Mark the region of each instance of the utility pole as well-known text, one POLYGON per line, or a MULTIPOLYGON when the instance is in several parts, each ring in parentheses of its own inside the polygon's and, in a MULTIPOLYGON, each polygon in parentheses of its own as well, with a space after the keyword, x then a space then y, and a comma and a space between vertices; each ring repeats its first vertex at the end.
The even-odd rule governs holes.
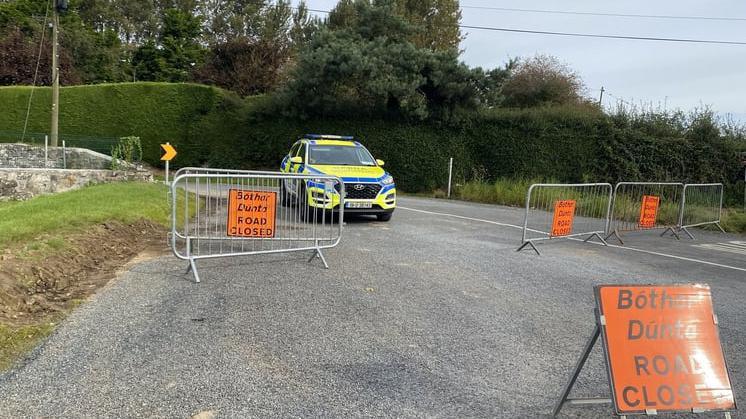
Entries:
POLYGON ((603 86, 602 86, 600 91, 600 95, 598 103, 599 106, 602 106, 603 95, 605 90, 603 86))
POLYGON ((55 4, 53 8, 52 27, 52 104, 50 138, 50 145, 55 148, 58 144, 58 130, 59 108, 59 63, 58 40, 59 12, 58 14, 59 1, 55 0, 55 4))

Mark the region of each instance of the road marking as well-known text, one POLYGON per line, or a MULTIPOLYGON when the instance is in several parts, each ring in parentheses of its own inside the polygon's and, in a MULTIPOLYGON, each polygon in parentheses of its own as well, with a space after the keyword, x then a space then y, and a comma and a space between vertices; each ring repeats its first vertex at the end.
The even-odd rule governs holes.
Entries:
POLYGON ((746 255, 746 241, 729 241, 731 242, 716 243, 712 243, 692 245, 694 247, 702 248, 707 249, 719 251, 746 255))
POLYGON ((507 227, 515 228, 519 229, 523 229, 523 227, 511 224, 497 222, 495 221, 481 219, 463 216, 453 214, 436 212, 417 209, 399 206, 397 206, 397 209, 402 209, 417 212, 429 214, 434 215, 445 216, 467 220, 480 222, 492 224, 507 227))
MULTIPOLYGON (((746 268, 731 266, 708 261, 669 254, 641 249, 631 247, 608 244, 608 247, 631 251, 680 260, 728 269, 746 272, 746 268)), ((519 229, 523 230, 522 226, 488 220, 445 213, 417 209, 399 206, 396 208, 417 212, 434 215, 450 217, 478 222, 519 229)), ((603 243, 588 241, 587 243, 603 246, 603 243)), ((570 238, 567 240, 582 241, 582 239, 570 238)))

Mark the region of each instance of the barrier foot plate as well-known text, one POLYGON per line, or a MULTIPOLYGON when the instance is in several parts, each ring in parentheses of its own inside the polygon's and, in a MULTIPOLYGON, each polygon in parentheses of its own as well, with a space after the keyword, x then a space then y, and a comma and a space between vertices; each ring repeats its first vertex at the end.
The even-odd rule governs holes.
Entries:
POLYGON ((541 254, 537 248, 533 243, 532 241, 527 241, 523 243, 516 251, 519 252, 524 249, 527 245, 531 247, 536 253, 537 255, 541 255, 541 254))
POLYGON ((612 236, 616 238, 622 246, 624 243, 619 233, 618 234, 618 230, 614 229, 611 233, 606 236, 604 240, 605 242, 609 240, 612 236))
POLYGON ((315 258, 319 257, 324 265, 325 269, 329 269, 329 267, 322 252, 320 248, 316 248, 318 249, 315 249, 313 254, 309 260, 308 259, 308 263, 312 262, 315 258))
POLYGON ((200 278, 198 272, 196 268, 196 263, 195 259, 190 258, 190 262, 185 273, 187 274, 191 271, 194 277, 195 281, 195 283, 200 283, 200 278))

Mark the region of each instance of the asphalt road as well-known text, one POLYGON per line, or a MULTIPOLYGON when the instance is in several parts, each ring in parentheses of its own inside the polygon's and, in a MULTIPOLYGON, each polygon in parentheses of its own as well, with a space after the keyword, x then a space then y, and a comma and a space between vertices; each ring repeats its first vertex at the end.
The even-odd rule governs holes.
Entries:
MULTIPOLYGON (((0 417, 188 417, 199 413, 221 417, 547 417, 594 325, 592 285, 604 283, 654 283, 705 282, 711 285, 723 343, 737 400, 746 401, 746 257, 740 253, 702 245, 746 240, 741 236, 699 232, 697 241, 662 239, 651 233, 628 235, 625 248, 558 240, 541 246, 542 257, 530 251, 515 253, 520 240, 521 211, 511 208, 401 197, 398 210, 389 224, 360 219, 348 222, 341 245, 324 253, 332 269, 322 270, 319 260, 306 264, 308 254, 255 256, 198 262, 203 283, 194 285, 184 273, 185 263, 168 256, 139 264, 75 311, 53 335, 16 368, 0 377, 0 417)), ((601 352, 594 350, 574 395, 604 396, 609 394, 601 352)), ((563 409, 563 417, 612 417, 609 407, 573 408, 563 409)))

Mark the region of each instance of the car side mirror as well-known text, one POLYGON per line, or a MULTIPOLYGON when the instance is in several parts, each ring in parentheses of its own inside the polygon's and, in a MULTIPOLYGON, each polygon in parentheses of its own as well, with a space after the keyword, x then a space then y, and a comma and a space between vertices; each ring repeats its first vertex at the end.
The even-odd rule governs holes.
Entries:
POLYGON ((302 164, 303 162, 303 158, 299 156, 295 156, 290 158, 290 163, 297 164, 302 164))
POLYGON ((384 166, 385 162, 383 160, 377 159, 376 158, 376 162, 378 166, 384 166))

